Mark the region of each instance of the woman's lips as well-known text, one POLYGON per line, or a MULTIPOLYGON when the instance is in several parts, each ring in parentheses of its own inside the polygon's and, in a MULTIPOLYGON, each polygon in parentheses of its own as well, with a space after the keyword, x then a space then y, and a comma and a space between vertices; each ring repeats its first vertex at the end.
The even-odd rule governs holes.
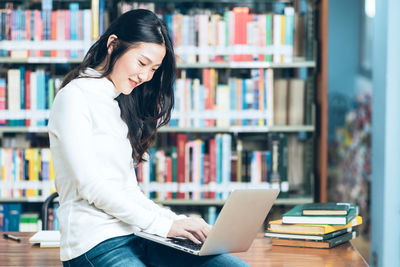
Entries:
POLYGON ((133 80, 129 79, 129 82, 130 84, 133 88, 137 86, 139 84, 133 80))

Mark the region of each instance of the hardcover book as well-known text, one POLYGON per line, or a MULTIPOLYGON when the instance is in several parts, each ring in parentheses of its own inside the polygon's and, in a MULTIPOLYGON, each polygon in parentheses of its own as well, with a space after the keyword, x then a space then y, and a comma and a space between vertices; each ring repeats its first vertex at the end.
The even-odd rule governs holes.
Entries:
POLYGON ((329 203, 312 203, 304 204, 302 210, 302 214, 305 215, 347 215, 351 207, 351 203, 331 202, 327 202, 329 203))
POLYGON ((284 214, 282 218, 283 223, 294 224, 324 224, 343 225, 347 224, 359 214, 359 210, 358 206, 351 206, 347 215, 302 215, 303 205, 296 205, 296 206, 284 214))
POLYGON ((276 238, 272 238, 272 245, 288 246, 297 247, 321 248, 331 248, 344 243, 353 239, 357 237, 359 234, 357 230, 350 232, 330 239, 318 241, 304 240, 286 239, 276 238))
POLYGON ((362 224, 362 216, 356 216, 352 221, 345 225, 336 225, 320 224, 322 225, 314 224, 282 224, 282 220, 278 220, 270 221, 268 231, 285 233, 302 234, 325 234, 344 229, 351 227, 357 226, 362 224))
POLYGON ((283 233, 268 231, 265 234, 266 237, 275 238, 293 239, 304 240, 325 240, 329 239, 345 234, 349 232, 352 232, 352 227, 348 227, 350 228, 347 228, 332 232, 325 234, 318 235, 300 234, 283 233))

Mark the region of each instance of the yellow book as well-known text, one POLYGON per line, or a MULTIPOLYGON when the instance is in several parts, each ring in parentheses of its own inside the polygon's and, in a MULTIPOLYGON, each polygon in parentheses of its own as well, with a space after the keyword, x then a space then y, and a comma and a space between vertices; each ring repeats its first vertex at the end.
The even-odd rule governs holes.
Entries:
POLYGON ((286 233, 303 234, 325 234, 333 232, 351 227, 357 226, 362 224, 362 216, 356 216, 352 221, 345 225, 329 225, 325 224, 323 225, 301 224, 282 224, 282 220, 278 220, 270 221, 268 230, 274 232, 286 233))
MULTIPOLYGON (((28 173, 27 173, 29 181, 30 181, 33 179, 34 175, 34 154, 33 149, 26 149, 25 152, 25 159, 28 163, 28 173)), ((31 197, 35 195, 35 193, 34 189, 26 189, 26 197, 31 197)))
POLYGON ((93 0, 91 1, 92 19, 92 38, 93 40, 97 40, 99 36, 99 0, 93 0))

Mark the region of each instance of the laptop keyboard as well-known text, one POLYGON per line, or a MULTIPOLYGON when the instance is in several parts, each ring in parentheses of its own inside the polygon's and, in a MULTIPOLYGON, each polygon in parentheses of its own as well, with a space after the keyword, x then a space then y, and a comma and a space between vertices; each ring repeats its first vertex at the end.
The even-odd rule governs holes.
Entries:
POLYGON ((191 241, 192 240, 184 239, 171 239, 170 241, 175 244, 188 248, 194 250, 200 250, 203 244, 197 244, 191 241))

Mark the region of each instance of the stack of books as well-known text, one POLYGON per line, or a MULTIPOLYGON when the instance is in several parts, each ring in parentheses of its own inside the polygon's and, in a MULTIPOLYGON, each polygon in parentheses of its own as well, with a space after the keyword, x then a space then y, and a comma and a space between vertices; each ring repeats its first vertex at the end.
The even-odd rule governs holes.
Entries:
POLYGON ((359 234, 355 227, 362 224, 362 218, 359 214, 359 206, 348 203, 334 203, 313 203, 297 205, 283 215, 281 220, 270 221, 268 229, 264 236, 272 238, 272 245, 300 247, 321 248, 331 248, 356 238, 359 234))

